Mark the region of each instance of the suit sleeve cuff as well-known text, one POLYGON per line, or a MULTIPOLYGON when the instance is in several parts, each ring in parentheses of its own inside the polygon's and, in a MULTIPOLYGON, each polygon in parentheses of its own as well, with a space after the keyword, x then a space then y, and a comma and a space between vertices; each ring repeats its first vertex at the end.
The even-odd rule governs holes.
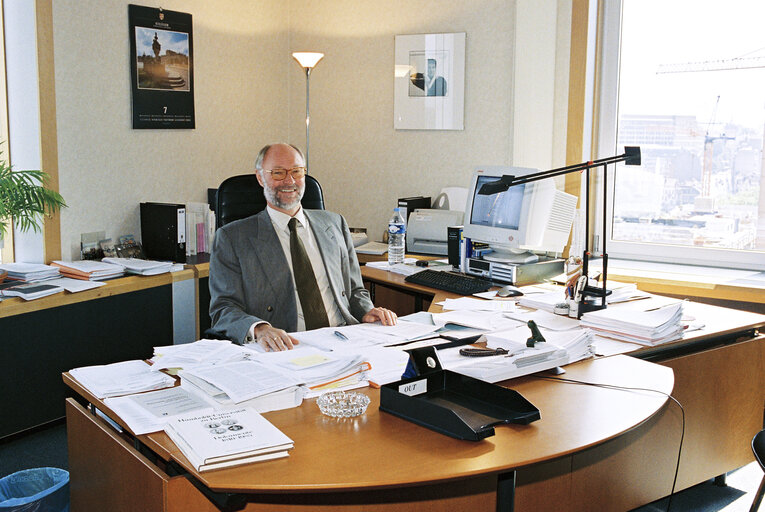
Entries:
POLYGON ((244 340, 244 344, 256 343, 257 339, 254 332, 257 327, 261 325, 265 324, 270 326, 270 323, 265 321, 260 321, 252 324, 248 330, 244 340))

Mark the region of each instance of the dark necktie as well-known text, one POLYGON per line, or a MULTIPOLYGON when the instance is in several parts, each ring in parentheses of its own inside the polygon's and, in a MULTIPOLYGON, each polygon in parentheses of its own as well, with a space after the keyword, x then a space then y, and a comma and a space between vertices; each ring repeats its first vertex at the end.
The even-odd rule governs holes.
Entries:
POLYGON ((297 233, 297 221, 294 217, 289 220, 290 240, 290 249, 294 278, 303 312, 306 330, 330 326, 326 311, 311 263, 302 242, 297 233))

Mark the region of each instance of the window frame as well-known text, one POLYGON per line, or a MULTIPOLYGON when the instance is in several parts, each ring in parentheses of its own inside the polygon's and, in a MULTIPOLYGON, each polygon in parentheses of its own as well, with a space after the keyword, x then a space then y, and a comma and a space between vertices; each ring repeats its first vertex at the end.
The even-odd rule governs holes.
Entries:
MULTIPOLYGON (((765 254, 761 251, 741 251, 737 250, 649 243, 619 241, 612 238, 613 204, 614 199, 615 173, 629 170, 620 168, 624 164, 620 164, 615 171, 613 164, 609 168, 606 212, 597 211, 595 225, 602 225, 602 216, 605 212, 608 232, 607 249, 610 258, 614 258, 708 266, 752 270, 765 270, 765 254)), ((621 40, 622 0, 600 0, 600 6, 598 64, 598 95, 597 102, 595 148, 596 157, 601 158, 621 154, 623 148, 616 148, 618 113, 618 104, 621 40)), ((602 204, 602 184, 595 187, 598 197, 595 204, 602 204)), ((595 250, 600 251, 600 244, 596 239, 595 250)))

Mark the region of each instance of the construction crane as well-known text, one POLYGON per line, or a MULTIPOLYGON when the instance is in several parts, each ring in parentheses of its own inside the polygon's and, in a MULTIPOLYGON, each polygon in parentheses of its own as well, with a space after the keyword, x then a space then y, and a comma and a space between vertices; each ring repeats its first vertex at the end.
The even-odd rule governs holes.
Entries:
POLYGON ((698 72, 748 69, 765 67, 765 55, 753 56, 748 56, 754 53, 759 52, 765 48, 761 48, 749 52, 739 57, 682 63, 664 64, 660 64, 657 69, 656 74, 698 72))
POLYGON ((742 57, 734 58, 670 64, 660 64, 657 69, 656 74, 695 72, 747 69, 765 67, 765 56, 758 56, 756 57, 742 57))
POLYGON ((713 110, 712 115, 706 129, 704 143, 704 154, 702 176, 701 197, 710 197, 711 193, 711 176, 713 153, 713 144, 715 140, 732 140, 736 137, 730 137, 723 134, 719 136, 710 136, 709 131, 710 127, 714 124, 720 99, 720 95, 718 95, 713 110))

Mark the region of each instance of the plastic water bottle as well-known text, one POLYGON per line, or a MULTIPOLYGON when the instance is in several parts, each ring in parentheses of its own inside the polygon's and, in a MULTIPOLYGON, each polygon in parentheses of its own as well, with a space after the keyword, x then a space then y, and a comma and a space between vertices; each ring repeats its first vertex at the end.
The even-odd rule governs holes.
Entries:
POLYGON ((404 262, 405 244, 405 235, 406 229, 405 222, 400 212, 399 208, 395 208, 393 215, 389 221, 388 228, 388 264, 392 265, 404 262))

